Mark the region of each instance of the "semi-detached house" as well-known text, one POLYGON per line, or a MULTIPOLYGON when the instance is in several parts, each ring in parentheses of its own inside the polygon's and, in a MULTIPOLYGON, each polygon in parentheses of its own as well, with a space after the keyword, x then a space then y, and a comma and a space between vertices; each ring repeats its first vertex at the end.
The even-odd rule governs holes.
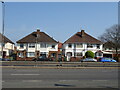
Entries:
POLYGON ((17 60, 31 60, 36 57, 42 56, 47 57, 51 57, 55 59, 57 58, 58 46, 58 42, 48 35, 46 33, 42 32, 38 29, 37 31, 33 32, 25 37, 17 41, 17 60))
POLYGON ((9 39, 8 38, 0 33, 0 58, 9 58, 10 55, 12 55, 13 52, 14 51, 14 43, 9 39), (2 51, 3 51, 3 54, 2 54, 2 51), (2 56, 2 55, 4 55, 2 56))
POLYGON ((103 56, 102 49, 102 42, 100 41, 88 34, 83 30, 80 31, 82 32, 78 32, 71 37, 69 39, 64 42, 63 47, 63 52, 66 57, 67 57, 67 61, 71 61, 73 59, 73 60, 77 60, 78 59, 79 61, 81 57, 82 58, 85 54, 87 51, 91 51, 95 53, 95 57, 98 58, 103 56), (72 58, 76 58, 74 59, 72 58))

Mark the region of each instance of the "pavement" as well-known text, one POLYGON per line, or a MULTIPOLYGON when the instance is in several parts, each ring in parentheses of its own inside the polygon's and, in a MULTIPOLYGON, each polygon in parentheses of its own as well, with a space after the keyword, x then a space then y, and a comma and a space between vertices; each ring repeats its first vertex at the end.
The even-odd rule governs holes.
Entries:
POLYGON ((14 68, 7 68, 3 67, 2 70, 2 87, 5 88, 118 88, 118 68, 106 68, 108 69, 102 68, 96 69, 92 68, 91 70, 91 67, 78 69, 68 68, 70 69, 64 68, 64 70, 61 66, 61 68, 24 68, 18 68, 14 66, 14 68))
POLYGON ((46 62, 36 61, 38 62, 30 61, 2 61, 0 66, 6 67, 7 66, 13 66, 22 67, 20 66, 26 67, 24 66, 31 67, 41 67, 41 68, 45 67, 56 68, 60 67, 64 68, 62 67, 67 68, 73 68, 71 67, 75 68, 88 67, 116 67, 116 68, 120 67, 120 64, 119 63, 107 62, 104 63, 100 62, 81 62, 83 63, 79 62, 46 62))

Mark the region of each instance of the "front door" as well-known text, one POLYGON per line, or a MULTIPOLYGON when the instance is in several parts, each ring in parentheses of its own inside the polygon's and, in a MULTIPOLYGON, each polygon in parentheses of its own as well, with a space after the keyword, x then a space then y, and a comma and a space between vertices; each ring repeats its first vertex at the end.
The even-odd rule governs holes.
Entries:
POLYGON ((67 61, 70 61, 71 55, 72 57, 72 52, 67 52, 67 61))
POLYGON ((4 50, 3 52, 3 58, 7 57, 6 56, 6 52, 4 50))

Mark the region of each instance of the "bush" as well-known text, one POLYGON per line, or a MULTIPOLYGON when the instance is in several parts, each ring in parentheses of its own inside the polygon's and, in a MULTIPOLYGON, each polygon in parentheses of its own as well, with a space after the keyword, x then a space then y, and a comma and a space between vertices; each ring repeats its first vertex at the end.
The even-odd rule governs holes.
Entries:
POLYGON ((119 62, 119 58, 120 57, 116 56, 112 59, 114 59, 118 62, 119 62))
POLYGON ((85 54, 86 58, 94 58, 95 56, 95 54, 91 51, 87 51, 85 54))

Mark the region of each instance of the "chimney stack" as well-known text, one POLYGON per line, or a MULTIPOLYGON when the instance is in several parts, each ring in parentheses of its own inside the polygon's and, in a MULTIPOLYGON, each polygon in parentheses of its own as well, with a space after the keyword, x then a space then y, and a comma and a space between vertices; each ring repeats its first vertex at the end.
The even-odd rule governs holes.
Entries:
POLYGON ((41 29, 37 28, 37 32, 36 35, 38 39, 40 35, 39 36, 40 30, 41 29))
POLYGON ((40 32, 40 29, 37 29, 37 32, 40 32))
POLYGON ((81 36, 84 36, 84 32, 85 34, 84 30, 81 30, 81 36))

